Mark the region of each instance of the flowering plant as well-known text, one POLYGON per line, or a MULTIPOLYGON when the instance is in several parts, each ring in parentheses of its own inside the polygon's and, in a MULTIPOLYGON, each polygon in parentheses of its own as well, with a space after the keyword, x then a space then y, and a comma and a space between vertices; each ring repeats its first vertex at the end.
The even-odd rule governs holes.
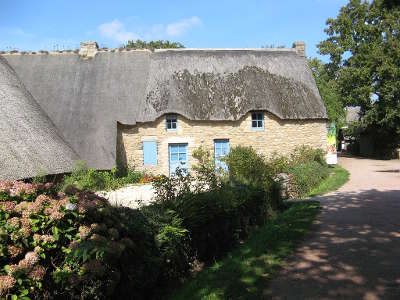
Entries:
POLYGON ((116 211, 105 200, 89 192, 74 191, 73 195, 67 195, 61 192, 56 192, 51 184, 41 184, 27 183, 20 181, 0 181, 0 299, 62 298, 104 298, 113 293, 121 278, 119 260, 124 253, 134 248, 135 244, 131 237, 127 226, 120 221, 125 219, 119 215, 115 217, 116 211))

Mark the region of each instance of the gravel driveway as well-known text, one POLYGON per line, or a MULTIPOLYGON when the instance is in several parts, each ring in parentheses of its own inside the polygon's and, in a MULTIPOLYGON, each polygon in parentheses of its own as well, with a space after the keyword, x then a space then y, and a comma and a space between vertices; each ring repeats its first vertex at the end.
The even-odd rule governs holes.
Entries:
POLYGON ((264 293, 266 299, 362 299, 366 300, 385 299, 400 299, 400 160, 387 161, 342 157, 338 162, 351 173, 350 181, 336 192, 317 198, 322 203, 322 212, 319 216, 310 235, 300 246, 277 277, 267 287, 264 293))

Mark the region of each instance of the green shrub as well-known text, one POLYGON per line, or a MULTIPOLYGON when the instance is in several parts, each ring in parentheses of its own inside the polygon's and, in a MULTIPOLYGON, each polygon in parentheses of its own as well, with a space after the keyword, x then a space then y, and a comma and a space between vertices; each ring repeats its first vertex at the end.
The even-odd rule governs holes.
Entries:
POLYGON ((294 179, 295 186, 297 194, 301 197, 305 195, 320 183, 324 179, 329 175, 329 169, 327 165, 322 165, 316 161, 309 161, 311 162, 300 163, 290 167, 289 171, 293 175, 294 179))
POLYGON ((199 164, 194 167, 194 174, 186 174, 178 170, 176 176, 171 177, 161 176, 155 178, 153 185, 156 191, 156 203, 144 209, 149 216, 157 224, 168 224, 163 211, 171 210, 182 221, 181 225, 185 228, 190 235, 190 250, 198 260, 209 261, 223 254, 241 239, 245 238, 252 227, 262 224, 280 205, 280 199, 277 186, 272 178, 270 169, 264 161, 263 157, 257 154, 252 148, 238 147, 232 149, 226 160, 229 170, 228 176, 215 172, 215 168, 208 152, 200 148, 195 151, 195 157, 199 160, 199 164))
POLYGON ((98 171, 91 168, 88 169, 86 163, 80 160, 75 166, 71 174, 65 176, 61 184, 61 188, 64 192, 67 187, 72 185, 76 187, 80 190, 88 191, 109 190, 114 190, 126 185, 140 182, 146 178, 145 174, 131 169, 120 169, 114 168, 110 171, 98 171))
POLYGON ((289 165, 293 166, 296 165, 315 161, 316 162, 323 166, 326 166, 325 155, 324 151, 321 149, 312 148, 312 147, 302 145, 304 146, 297 147, 291 154, 289 158, 289 165))
POLYGON ((203 261, 209 261, 223 254, 248 235, 250 228, 264 223, 268 216, 270 207, 268 203, 268 199, 263 191, 251 189, 246 187, 234 187, 227 185, 220 189, 188 195, 180 200, 177 206, 177 210, 183 221, 183 225, 189 230, 191 239, 191 245, 193 250, 198 258, 203 261))
POLYGON ((269 190, 269 189, 273 183, 273 171, 265 161, 264 157, 256 153, 256 151, 250 147, 238 146, 231 149, 229 154, 226 159, 229 170, 229 179, 235 184, 243 185, 252 187, 252 188, 269 190))
POLYGON ((324 152, 320 149, 315 149, 308 146, 299 146, 288 156, 280 156, 275 153, 268 161, 268 165, 272 168, 274 174, 285 173, 290 173, 292 180, 290 183, 291 186, 290 191, 291 197, 303 197, 312 189, 320 184, 320 182, 328 176, 329 172, 328 164, 326 164, 324 152))

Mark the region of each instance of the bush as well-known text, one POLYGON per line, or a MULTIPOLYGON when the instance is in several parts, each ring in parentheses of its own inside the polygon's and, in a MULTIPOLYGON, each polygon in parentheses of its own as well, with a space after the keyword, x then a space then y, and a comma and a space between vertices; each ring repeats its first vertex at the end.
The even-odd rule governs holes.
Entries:
POLYGON ((329 176, 329 169, 327 166, 323 166, 316 161, 307 162, 298 164, 290 168, 290 172, 293 176, 295 185, 296 193, 301 197, 305 195, 309 192, 315 187, 324 179, 329 176))
POLYGON ((88 191, 109 190, 117 189, 125 185, 142 182, 144 183, 152 180, 143 173, 130 169, 120 169, 114 168, 110 171, 98 171, 91 168, 88 169, 86 163, 80 160, 75 166, 71 174, 65 176, 61 184, 61 188, 63 191, 72 184, 80 190, 88 191))
POLYGON ((287 157, 274 154, 268 162, 272 169, 274 174, 285 173, 289 173, 291 179, 290 186, 291 184, 290 190, 291 197, 303 197, 329 175, 329 168, 325 161, 325 153, 320 149, 314 149, 308 146, 302 146, 297 148, 287 157))
POLYGON ((125 208, 113 208, 103 199, 90 192, 80 192, 68 197, 62 193, 56 194, 52 186, 48 184, 33 184, 18 182, 1 181, 0 186, 0 297, 28 299, 58 298, 105 299, 113 295, 139 298, 144 294, 149 293, 159 279, 162 262, 159 249, 155 242, 155 231, 141 212, 125 208))
POLYGON ((270 170, 264 159, 251 148, 238 147, 232 149, 226 160, 229 170, 228 176, 217 172, 208 152, 200 148, 195 151, 195 157, 199 160, 200 164, 194 167, 195 173, 191 174, 182 173, 178 170, 176 176, 171 177, 161 176, 156 178, 153 185, 156 191, 156 197, 157 203, 145 208, 146 214, 157 224, 166 224, 166 219, 162 211, 172 211, 182 222, 178 223, 185 228, 190 236, 190 248, 191 254, 187 256, 186 261, 190 263, 194 258, 204 261, 209 261, 223 254, 240 240, 246 237, 251 228, 262 224, 279 207, 280 199, 277 186, 272 179, 270 170))
POLYGON ((273 175, 272 170, 266 163, 264 157, 256 153, 254 149, 250 147, 238 146, 231 149, 226 161, 229 168, 229 179, 236 184, 248 186, 258 189, 264 189, 268 190, 273 181, 273 175))

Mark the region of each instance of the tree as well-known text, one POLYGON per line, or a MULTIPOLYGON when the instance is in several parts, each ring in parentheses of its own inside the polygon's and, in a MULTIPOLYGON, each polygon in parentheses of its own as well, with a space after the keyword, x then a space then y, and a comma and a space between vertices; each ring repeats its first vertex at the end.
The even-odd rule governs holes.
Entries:
POLYGON ((147 42, 139 39, 135 41, 131 40, 130 39, 124 47, 126 48, 137 49, 147 49, 151 50, 158 49, 181 48, 184 48, 184 45, 178 42, 171 42, 167 40, 163 40, 151 41, 147 42))
POLYGON ((342 7, 336 19, 328 19, 325 31, 329 37, 318 45, 321 54, 330 55, 330 61, 327 67, 329 77, 337 81, 338 90, 345 105, 360 105, 363 116, 362 121, 362 130, 374 138, 375 144, 385 148, 392 148, 398 146, 400 139, 400 7, 395 1, 385 0, 365 1, 351 0, 346 6, 342 7))
POLYGON ((316 58, 308 59, 308 63, 311 69, 318 88, 322 99, 326 108, 329 120, 335 122, 339 128, 344 124, 345 114, 343 105, 337 84, 335 80, 331 79, 328 73, 327 66, 320 60, 316 58))

